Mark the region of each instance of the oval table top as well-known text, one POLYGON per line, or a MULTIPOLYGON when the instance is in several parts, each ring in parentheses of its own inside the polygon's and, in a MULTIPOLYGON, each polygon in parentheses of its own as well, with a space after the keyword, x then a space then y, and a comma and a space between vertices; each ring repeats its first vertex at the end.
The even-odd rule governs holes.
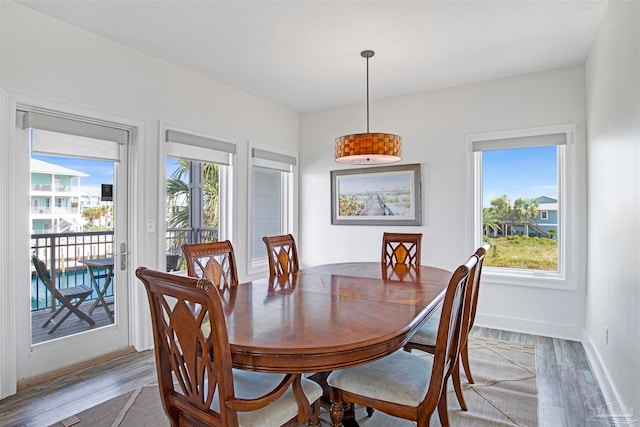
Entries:
POLYGON ((254 280, 225 290, 222 294, 234 366, 250 370, 285 373, 326 371, 365 363, 387 355, 402 347, 442 302, 452 272, 428 266, 386 268, 379 262, 357 262, 322 265, 303 269, 296 273, 278 278, 254 280))

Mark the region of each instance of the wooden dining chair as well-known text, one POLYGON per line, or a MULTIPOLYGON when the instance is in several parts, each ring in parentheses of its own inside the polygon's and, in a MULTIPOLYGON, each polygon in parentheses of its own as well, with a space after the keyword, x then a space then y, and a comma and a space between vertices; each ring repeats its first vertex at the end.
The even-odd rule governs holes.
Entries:
MULTIPOLYGON (((478 299, 482 269, 485 256, 491 245, 488 243, 476 250, 475 255, 478 260, 477 264, 473 271, 470 273, 469 280, 470 285, 466 296, 467 300, 463 317, 463 326, 461 331, 460 358, 458 362, 458 366, 452 374, 452 379, 456 395, 461 408, 466 411, 467 405, 462 390, 460 371, 460 363, 462 366, 469 383, 474 383, 469 364, 468 345, 468 336, 473 326, 478 299)), ((438 316, 434 314, 418 331, 405 346, 405 350, 409 351, 416 349, 433 354, 436 350, 436 346, 437 326, 438 316)))
POLYGON ((231 352, 226 323, 217 286, 206 278, 185 277, 140 267, 136 271, 136 275, 143 283, 147 292, 151 311, 158 382, 162 404, 171 426, 208 426, 241 427, 295 426, 306 421, 308 426, 319 426, 319 399, 322 394, 322 387, 296 373, 286 375, 246 371, 232 368, 231 352))
POLYGON ((237 268, 235 258, 234 250, 230 241, 226 240, 219 242, 200 243, 194 244, 186 244, 182 247, 187 265, 187 275, 193 277, 206 277, 211 281, 220 289, 236 286, 238 282, 237 268))
POLYGON ((269 265, 269 277, 296 272, 299 270, 298 255, 295 240, 291 234, 276 236, 264 236, 263 240, 266 246, 269 265))
POLYGON ((422 233, 392 233, 384 232, 382 242, 382 263, 388 265, 405 264, 416 265, 420 264, 421 247, 422 233))
POLYGON ((95 325, 95 321, 79 308, 82 303, 92 294, 92 288, 85 285, 81 285, 63 288, 57 288, 53 282, 45 263, 35 255, 32 255, 32 260, 36 273, 47 289, 51 294, 53 299, 59 303, 57 310, 46 320, 42 327, 47 327, 63 310, 68 309, 62 318, 58 320, 48 334, 53 334, 72 313, 86 322, 91 326, 95 325))
POLYGON ((475 267, 478 258, 474 255, 464 264, 458 267, 452 275, 445 294, 436 343, 436 351, 433 357, 418 356, 401 350, 367 364, 335 371, 328 376, 327 381, 331 388, 331 398, 332 404, 330 414, 333 427, 341 426, 343 412, 343 403, 348 402, 379 410, 390 415, 418 422, 417 427, 428 427, 432 413, 437 409, 441 423, 444 427, 449 426, 447 407, 447 381, 456 366, 460 345, 460 334, 470 271, 475 267))

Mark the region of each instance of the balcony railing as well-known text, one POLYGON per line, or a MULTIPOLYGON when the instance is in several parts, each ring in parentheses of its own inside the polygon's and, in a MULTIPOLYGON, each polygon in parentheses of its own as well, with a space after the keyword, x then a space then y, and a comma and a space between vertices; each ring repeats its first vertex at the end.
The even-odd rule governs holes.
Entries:
POLYGON ((79 186, 63 185, 39 184, 31 184, 31 191, 36 192, 50 192, 54 191, 59 193, 62 192, 73 192, 78 190, 79 186))
MULTIPOLYGON (((80 261, 84 259, 91 259, 112 257, 114 252, 113 231, 95 231, 91 232, 61 233, 40 233, 31 235, 31 251, 46 263, 49 272, 55 272, 52 276, 55 285, 59 288, 91 284, 91 280, 85 266, 80 261)), ((218 228, 171 228, 166 231, 167 262, 171 261, 173 269, 184 269, 182 246, 186 243, 219 241, 218 228)), ((38 277, 32 265, 32 277, 31 310, 36 311, 55 306, 56 301, 52 301, 51 295, 38 277)), ((113 289, 111 285, 105 296, 113 296, 113 289)), ((95 291, 88 300, 96 298, 95 291)))
MULTIPOLYGON (((31 235, 31 251, 46 263, 48 271, 52 272, 52 279, 58 288, 62 288, 84 284, 88 286, 91 282, 85 266, 79 261, 86 259, 113 257, 113 231, 96 231, 94 232, 66 233, 44 233, 31 235)), ((31 307, 32 311, 45 309, 56 305, 50 294, 35 272, 32 265, 32 278, 31 307)), ((106 296, 113 296, 113 288, 107 291, 106 296)), ((97 296, 91 295, 90 299, 97 296)))
POLYGON ((168 228, 166 233, 167 249, 167 270, 181 270, 185 269, 182 247, 185 244, 190 244, 196 242, 214 242, 219 240, 218 228, 201 228, 197 229, 189 228, 168 228))
POLYGON ((79 215, 81 210, 77 207, 56 207, 52 208, 40 207, 31 206, 31 213, 36 215, 39 214, 44 214, 67 215, 79 215))

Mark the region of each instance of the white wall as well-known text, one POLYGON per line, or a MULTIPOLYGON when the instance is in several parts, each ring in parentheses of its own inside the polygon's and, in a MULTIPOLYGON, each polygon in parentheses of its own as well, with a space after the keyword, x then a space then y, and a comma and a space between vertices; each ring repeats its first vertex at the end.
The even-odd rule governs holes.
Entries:
POLYGON ((610 2, 586 64, 586 80, 588 129, 589 219, 588 290, 586 304, 585 342, 601 384, 611 384, 607 397, 627 408, 633 408, 636 420, 640 406, 640 177, 640 2, 610 2), (604 327, 609 329, 608 345, 605 341, 604 327))
MULTIPOLYGON (((238 256, 240 280, 246 280, 247 216, 247 158, 249 142, 296 153, 298 148, 298 117, 296 113, 235 89, 49 17, 10 1, 0 1, 0 85, 10 96, 43 99, 46 103, 63 104, 130 118, 143 124, 141 139, 137 140, 133 152, 133 165, 135 189, 132 210, 135 214, 131 226, 136 232, 130 244, 133 266, 143 265, 157 269, 164 258, 162 246, 163 232, 156 227, 156 233, 147 233, 144 226, 149 219, 161 225, 163 211, 159 208, 162 200, 160 190, 158 135, 160 124, 170 125, 237 143, 238 147, 234 192, 234 230, 231 238, 238 256)), ((7 327, 0 327, 0 340, 15 348, 15 341, 6 340, 15 324, 11 308, 14 300, 7 298, 0 300, 0 318, 7 327)), ((146 314, 134 320, 144 325, 133 334, 133 343, 144 349, 152 343, 146 314)), ((0 272, 0 295, 11 295, 10 290, 18 284, 9 268, 0 272)), ((0 158, 0 189, 12 183, 10 156, 0 158)), ((137 292, 130 300, 141 307, 147 304, 141 286, 137 286, 137 292)), ((9 260, 14 256, 5 246, 0 246, 0 259, 9 260)), ((4 223, 0 225, 0 236, 8 235, 12 224, 4 223)), ((3 145, 10 142, 3 133, 3 145)), ((0 389, 0 397, 8 391, 0 389)), ((9 146, 3 153, 12 153, 9 146)), ((4 118, 11 113, 5 110, 4 118)))
MULTIPOLYGON (((470 155, 465 140, 465 134, 573 123, 577 126, 576 144, 568 149, 577 151, 576 185, 573 197, 580 214, 572 223, 578 233, 569 257, 586 256, 585 142, 584 79, 583 66, 568 68, 502 79, 379 101, 371 103, 371 131, 395 133, 403 137, 403 163, 422 163, 423 226, 419 227, 394 227, 397 231, 423 232, 422 263, 453 269, 475 250, 468 225, 471 213, 470 172, 470 155)), ((378 261, 380 256, 382 232, 390 228, 369 226, 332 226, 330 219, 330 170, 342 168, 333 159, 333 141, 339 135, 366 131, 365 106, 361 105, 306 114, 300 119, 300 239, 299 250, 302 264, 307 265, 343 261, 378 261)), ((492 284, 484 279, 479 303, 477 324, 574 339, 580 339, 584 320, 585 264, 574 262, 569 272, 569 286, 575 290, 562 290, 492 284)), ((374 91, 376 84, 374 80, 371 84, 374 91)))
MULTIPOLYGON (((296 152, 298 147, 298 119, 297 114, 248 94, 54 19, 12 2, 2 1, 2 87, 9 91, 22 91, 111 113, 131 116, 145 121, 148 125, 146 139, 140 142, 140 157, 135 169, 144 173, 137 179, 144 190, 140 219, 158 218, 157 166, 158 122, 162 122, 237 142, 239 146, 237 184, 238 214, 233 244, 241 254, 246 246, 246 206, 247 166, 246 152, 247 142, 251 141, 296 152)), ((155 242, 145 233, 142 237, 140 261, 149 265, 163 258, 156 256, 155 242)))

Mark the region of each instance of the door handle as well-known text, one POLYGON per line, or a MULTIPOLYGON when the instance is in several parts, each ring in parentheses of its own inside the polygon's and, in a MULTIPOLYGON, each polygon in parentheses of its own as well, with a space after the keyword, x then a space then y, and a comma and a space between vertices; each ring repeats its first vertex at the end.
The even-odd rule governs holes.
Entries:
POLYGON ((124 271, 127 267, 127 255, 128 257, 127 247, 126 243, 121 243, 120 246, 120 270, 124 271))

